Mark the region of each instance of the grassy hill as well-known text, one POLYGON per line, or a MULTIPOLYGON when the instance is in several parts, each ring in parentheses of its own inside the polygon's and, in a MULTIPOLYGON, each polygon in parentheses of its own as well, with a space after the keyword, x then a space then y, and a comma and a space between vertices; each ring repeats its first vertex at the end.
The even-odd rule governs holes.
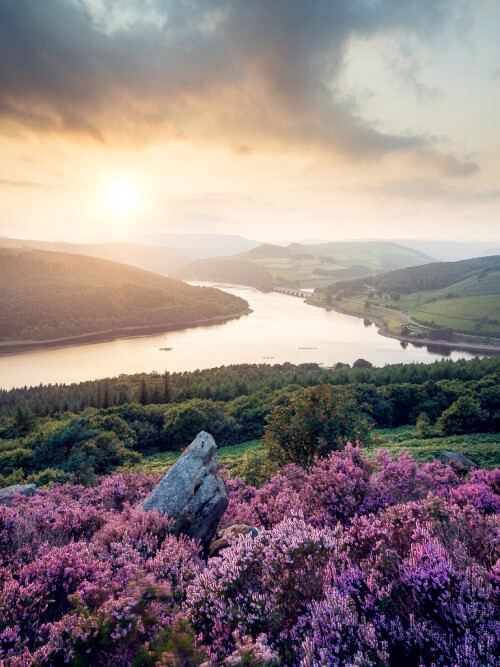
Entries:
POLYGON ((0 249, 0 341, 44 340, 133 327, 150 327, 178 325, 202 319, 229 316, 244 310, 248 305, 244 300, 215 289, 193 287, 179 281, 125 265, 85 256, 32 250, 12 250, 0 249))
MULTIPOLYGON (((441 262, 394 271, 370 279, 371 290, 367 289, 364 281, 350 281, 340 285, 331 285, 328 291, 330 302, 337 303, 335 295, 340 293, 347 297, 340 302, 342 308, 360 314, 373 314, 388 322, 389 313, 382 308, 395 309, 422 325, 421 334, 437 337, 446 329, 470 336, 500 338, 500 256, 491 256, 455 262, 441 262), (365 303, 369 295, 369 306, 365 303)), ((404 317, 393 322, 389 328, 396 332, 397 327, 408 326, 410 332, 416 328, 409 326, 404 317)))
POLYGON ((217 258, 210 261, 194 262, 183 267, 177 272, 178 276, 190 279, 231 281, 250 285, 261 289, 261 285, 289 286, 305 288, 324 287, 332 283, 349 279, 368 276, 392 269, 424 264, 433 260, 419 251, 386 242, 333 242, 310 245, 293 243, 286 247, 277 245, 263 244, 245 253, 229 258, 217 258), (256 274, 256 269, 250 267, 259 267, 260 273, 256 274))

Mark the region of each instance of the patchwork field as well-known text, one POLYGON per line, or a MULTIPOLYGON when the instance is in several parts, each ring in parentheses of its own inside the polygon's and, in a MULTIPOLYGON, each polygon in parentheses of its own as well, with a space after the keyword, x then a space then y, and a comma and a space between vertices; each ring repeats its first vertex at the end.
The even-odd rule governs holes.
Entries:
POLYGON ((432 261, 431 258, 417 251, 387 242, 333 242, 328 244, 305 245, 293 243, 286 247, 268 244, 264 244, 248 252, 229 258, 221 258, 191 263, 182 268, 177 275, 182 278, 195 279, 226 279, 230 268, 236 282, 258 286, 255 282, 243 282, 254 275, 244 267, 257 267, 266 275, 270 286, 286 286, 300 288, 322 288, 339 281, 368 276, 397 268, 420 265, 432 261))
MULTIPOLYGON (((406 276, 410 271, 415 275, 415 268, 394 272, 394 277, 389 273, 369 280, 373 287, 368 287, 361 281, 350 281, 342 285, 332 284, 329 289, 331 305, 360 316, 374 316, 383 320, 388 331, 397 334, 402 333, 401 327, 407 327, 407 334, 423 337, 431 330, 448 329, 467 337, 472 342, 478 337, 495 340, 500 336, 500 258, 488 257, 456 263, 429 264, 426 276, 406 276), (438 289, 417 289, 422 286, 428 287, 434 283, 438 284, 438 289), (446 271, 450 273, 450 279, 446 280, 446 271), (416 323, 408 322, 408 317, 416 323)), ((327 300, 317 296, 317 301, 324 304, 327 300)))

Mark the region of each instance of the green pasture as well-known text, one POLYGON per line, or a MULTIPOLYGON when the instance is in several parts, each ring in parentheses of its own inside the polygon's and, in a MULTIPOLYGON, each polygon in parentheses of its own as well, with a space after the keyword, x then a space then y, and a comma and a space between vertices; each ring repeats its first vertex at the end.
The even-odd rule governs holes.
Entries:
MULTIPOLYGON (((366 445, 362 448, 370 457, 380 448, 389 450, 394 459, 403 452, 408 450, 417 461, 431 461, 437 459, 441 451, 452 451, 464 454, 470 458, 481 467, 491 469, 500 466, 500 434, 474 434, 440 437, 421 438, 417 435, 415 426, 405 426, 394 429, 377 429, 374 433, 373 444, 366 445)), ((219 448, 218 455, 220 463, 226 467, 231 475, 238 475, 238 466, 244 454, 253 450, 261 444, 261 440, 254 440, 219 448)), ((150 474, 165 474, 180 456, 181 452, 164 452, 147 457, 140 463, 126 470, 150 474)))
MULTIPOLYGON (((164 452, 145 457, 142 461, 131 468, 127 468, 128 471, 138 472, 148 474, 165 474, 181 455, 182 452, 164 452)), ((258 439, 237 444, 218 448, 218 457, 221 464, 226 466, 230 469, 234 467, 244 453, 256 447, 260 442, 258 439)))
POLYGON ((500 466, 500 434, 472 434, 441 437, 421 438, 417 435, 415 427, 405 426, 395 429, 380 429, 375 432, 381 437, 381 442, 366 447, 368 452, 373 452, 380 448, 388 448, 394 458, 404 451, 410 452, 415 459, 421 461, 430 461, 436 459, 442 451, 451 451, 461 453, 467 456, 481 467, 488 468, 494 468, 500 466))

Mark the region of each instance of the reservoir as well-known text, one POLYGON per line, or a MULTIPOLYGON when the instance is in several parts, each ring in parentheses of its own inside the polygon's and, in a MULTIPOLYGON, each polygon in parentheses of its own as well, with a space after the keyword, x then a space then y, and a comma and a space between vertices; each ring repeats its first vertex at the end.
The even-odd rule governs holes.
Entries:
MULTIPOLYGON (((30 351, 0 357, 0 389, 44 384, 69 383, 142 372, 186 371, 242 363, 299 363, 315 362, 329 367, 340 361, 351 364, 358 358, 366 359, 376 366, 398 363, 423 362, 428 363, 441 358, 445 355, 408 345, 405 350, 398 340, 381 336, 374 325, 366 326, 362 319, 308 305, 300 298, 277 293, 262 293, 247 286, 209 284, 247 299, 253 313, 228 322, 109 341, 30 351)), ((452 359, 471 358, 475 355, 462 351, 452 351, 445 356, 452 359)))

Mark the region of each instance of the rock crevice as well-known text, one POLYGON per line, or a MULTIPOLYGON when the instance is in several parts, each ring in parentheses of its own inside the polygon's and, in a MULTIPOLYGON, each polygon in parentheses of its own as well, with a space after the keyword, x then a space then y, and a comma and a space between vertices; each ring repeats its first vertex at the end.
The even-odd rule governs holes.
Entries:
POLYGON ((198 541, 206 554, 215 534, 220 520, 228 504, 228 499, 224 483, 216 474, 218 465, 216 444, 212 436, 205 432, 200 432, 176 463, 164 477, 150 495, 140 506, 144 510, 156 510, 172 519, 172 532, 176 534, 182 533, 198 541))

